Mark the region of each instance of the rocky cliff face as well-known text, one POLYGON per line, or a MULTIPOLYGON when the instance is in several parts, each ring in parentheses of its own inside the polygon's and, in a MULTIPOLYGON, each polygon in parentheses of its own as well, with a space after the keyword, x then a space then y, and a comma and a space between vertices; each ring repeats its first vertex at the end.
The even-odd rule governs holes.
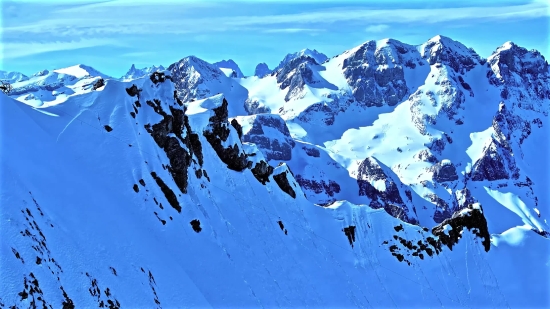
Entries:
POLYGON ((406 194, 405 187, 398 178, 389 168, 385 166, 372 156, 364 160, 359 167, 357 178, 357 183, 359 187, 359 195, 366 196, 371 199, 369 206, 376 209, 383 208, 386 212, 395 217, 411 224, 416 224, 418 221, 414 212, 414 206, 411 205, 412 198, 406 194), (402 196, 402 192, 406 197, 404 200, 402 196))
POLYGON ((278 160, 287 161, 292 159, 292 148, 294 147, 295 143, 291 137, 287 126, 283 119, 278 115, 270 114, 257 114, 259 115, 240 117, 235 119, 243 128, 242 142, 254 143, 261 150, 268 161, 273 160, 278 160))
POLYGON ((386 45, 378 46, 376 41, 370 41, 362 45, 355 51, 348 56, 343 62, 342 68, 346 79, 351 88, 352 94, 355 99, 368 107, 373 106, 381 106, 385 105, 394 106, 404 97, 408 90, 403 70, 404 66, 414 67, 420 63, 419 54, 413 47, 402 44, 396 41, 390 40, 386 45))
POLYGON ((530 51, 511 42, 507 42, 498 48, 488 59, 488 65, 490 69, 487 73, 487 77, 492 85, 499 87, 501 90, 501 98, 505 100, 511 99, 513 101, 518 100, 512 103, 522 109, 537 111, 547 114, 549 110, 548 104, 544 104, 545 100, 550 100, 550 75, 548 63, 544 57, 540 52, 534 50, 530 51))
POLYGON ((306 85, 312 85, 316 83, 312 67, 318 65, 314 58, 305 55, 291 60, 284 65, 276 74, 277 82, 281 90, 285 90, 288 89, 285 99, 287 102, 293 98, 299 98, 303 91, 306 85))

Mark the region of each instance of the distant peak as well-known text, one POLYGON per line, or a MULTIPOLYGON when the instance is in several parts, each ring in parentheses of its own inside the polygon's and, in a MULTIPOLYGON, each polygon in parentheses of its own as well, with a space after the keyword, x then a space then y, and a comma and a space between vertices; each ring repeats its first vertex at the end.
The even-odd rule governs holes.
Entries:
POLYGON ((450 38, 445 36, 439 35, 437 35, 428 40, 430 42, 452 42, 454 41, 450 38))

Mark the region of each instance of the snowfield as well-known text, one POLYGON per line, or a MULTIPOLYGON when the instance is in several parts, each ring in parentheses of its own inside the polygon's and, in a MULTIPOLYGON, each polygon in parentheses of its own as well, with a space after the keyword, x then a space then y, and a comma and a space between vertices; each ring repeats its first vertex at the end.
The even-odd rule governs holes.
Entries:
POLYGON ((417 47, 389 39, 367 42, 330 59, 317 51, 305 50, 287 55, 273 71, 262 77, 245 77, 232 59, 211 64, 191 55, 169 66, 134 68, 118 80, 83 65, 26 75, 16 72, 1 72, 0 77, 13 83, 14 92, 0 95, 1 134, 0 239, 0 308, 151 308, 208 307, 469 308, 550 308, 550 247, 547 215, 550 211, 547 129, 550 106, 550 68, 542 55, 507 42, 484 60, 472 50, 449 38, 438 36, 417 47))

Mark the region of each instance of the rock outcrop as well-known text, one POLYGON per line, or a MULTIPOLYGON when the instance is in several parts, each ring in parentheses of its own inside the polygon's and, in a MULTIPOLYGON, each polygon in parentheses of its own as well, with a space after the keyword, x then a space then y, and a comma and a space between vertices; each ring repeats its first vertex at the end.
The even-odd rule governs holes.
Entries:
POLYGON ((243 128, 242 129, 243 134, 242 139, 243 142, 254 143, 264 153, 265 157, 268 161, 273 160, 280 160, 287 161, 292 158, 292 149, 295 145, 295 141, 291 138, 290 133, 284 121, 279 115, 273 114, 258 114, 258 115, 239 117, 235 119, 243 128))
POLYGON ((376 209, 385 208, 386 212, 395 217, 411 224, 416 224, 418 221, 415 214, 408 207, 412 208, 411 201, 402 199, 401 190, 405 191, 404 187, 399 179, 389 168, 385 166, 374 157, 367 157, 360 165, 358 170, 357 181, 359 188, 359 196, 367 196, 371 201, 369 206, 376 209))

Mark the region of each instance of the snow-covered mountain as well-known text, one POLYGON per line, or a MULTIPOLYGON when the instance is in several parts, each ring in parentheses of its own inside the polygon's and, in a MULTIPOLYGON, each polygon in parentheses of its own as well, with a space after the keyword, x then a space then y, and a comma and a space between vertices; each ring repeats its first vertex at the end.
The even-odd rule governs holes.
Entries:
POLYGON ((2 152, 0 278, 0 307, 7 307, 215 307, 450 307, 545 308, 549 306, 550 248, 547 215, 550 211, 547 134, 550 100, 549 65, 541 54, 507 42, 486 59, 460 43, 439 35, 416 47, 393 40, 370 41, 327 60, 306 52, 286 57, 270 75, 241 78, 228 77, 219 67, 192 56, 133 80, 116 80, 83 66, 32 75, 11 97, 0 94, 2 121, 2 152), (41 97, 40 104, 25 97, 41 97))
POLYGON ((304 49, 298 52, 287 54, 284 58, 279 64, 273 71, 275 72, 282 68, 288 63, 294 59, 306 56, 313 58, 318 64, 320 64, 324 62, 329 58, 324 54, 319 52, 316 50, 304 49))
POLYGON ((18 82, 24 81, 28 79, 29 78, 25 75, 19 72, 12 72, 4 71, 0 70, 0 80, 7 82, 9 82, 11 84, 18 82))
POLYGON ((70 96, 74 94, 84 93, 91 89, 95 89, 104 85, 104 80, 111 78, 89 66, 80 64, 74 66, 53 70, 43 70, 19 81, 12 83, 13 90, 8 94, 12 97, 27 104, 37 107, 49 104, 57 104, 63 102, 70 96))

